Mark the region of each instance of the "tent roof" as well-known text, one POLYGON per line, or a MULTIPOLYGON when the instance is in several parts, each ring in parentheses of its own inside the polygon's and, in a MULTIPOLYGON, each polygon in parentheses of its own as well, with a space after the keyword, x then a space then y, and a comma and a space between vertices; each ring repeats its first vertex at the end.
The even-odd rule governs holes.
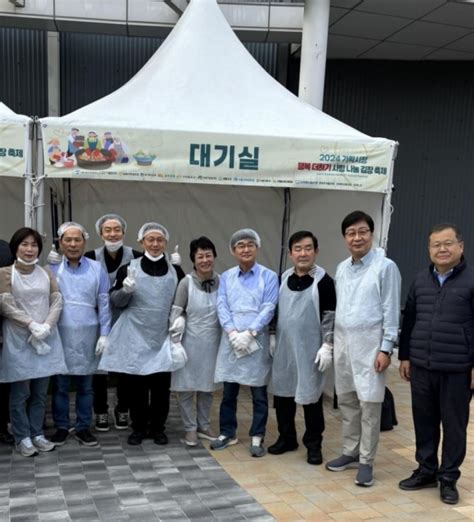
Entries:
POLYGON ((6 124, 17 123, 22 124, 29 121, 30 119, 28 116, 20 115, 11 110, 9 107, 2 102, 0 102, 0 124, 6 124))
MULTIPOLYGON (((227 22, 215 0, 192 0, 170 35, 141 70, 124 86, 107 96, 60 118, 55 118, 50 123, 65 125, 99 126, 105 124, 115 127, 170 130, 171 131, 204 132, 269 136, 285 136, 301 138, 330 137, 362 141, 370 138, 300 100, 270 76, 254 59, 240 42, 227 22)), ((48 117, 43 122, 48 123, 48 117)))

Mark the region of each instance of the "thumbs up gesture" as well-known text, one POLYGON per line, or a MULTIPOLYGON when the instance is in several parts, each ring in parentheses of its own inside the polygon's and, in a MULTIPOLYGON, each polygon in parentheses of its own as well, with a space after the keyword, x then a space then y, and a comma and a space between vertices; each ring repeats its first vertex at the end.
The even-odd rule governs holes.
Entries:
POLYGON ((127 269, 127 277, 124 279, 123 284, 123 288, 126 293, 133 293, 136 289, 137 284, 136 281, 136 268, 134 267, 128 266, 127 269))
POLYGON ((47 263, 51 265, 55 265, 61 263, 62 259, 62 255, 61 254, 57 252, 55 245, 53 244, 51 249, 47 257, 47 263))
POLYGON ((171 264, 179 266, 181 266, 182 261, 181 257, 179 253, 179 245, 176 245, 174 251, 170 256, 170 260, 171 264))

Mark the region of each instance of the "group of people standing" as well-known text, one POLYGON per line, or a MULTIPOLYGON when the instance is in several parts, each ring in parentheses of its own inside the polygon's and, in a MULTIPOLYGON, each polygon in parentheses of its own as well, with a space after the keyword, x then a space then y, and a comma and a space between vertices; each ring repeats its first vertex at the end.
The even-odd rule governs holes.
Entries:
MULTIPOLYGON (((368 214, 356 210, 343 219, 340 230, 351 256, 338 266, 334 280, 316 262, 319 251, 318 240, 311 231, 296 231, 289 239, 288 252, 293 266, 278 278, 276 273, 256 262, 262 240, 253 229, 240 229, 230 237, 229 248, 237 264, 219 276, 213 266, 218 253, 211 239, 203 236, 190 242, 190 257, 194 271, 184 276, 179 253, 166 254, 170 233, 158 222, 144 224, 137 234, 143 253, 123 245, 127 222, 118 214, 108 214, 97 220, 96 229, 105 246, 86 253, 87 231, 76 222, 65 222, 58 230, 60 253, 50 252, 46 269, 37 265, 43 242, 36 231, 22 227, 9 241, 14 263, 0 270, 0 292, 4 344, 0 361, 0 381, 10 383, 10 414, 13 435, 19 452, 27 457, 65 443, 73 427, 76 439, 85 446, 99 444, 90 431, 94 410, 96 431, 108 431, 107 372, 115 374, 118 395, 114 415, 116 429, 128 429, 130 413, 132 431, 127 442, 134 446, 151 437, 157 445, 169 442, 165 430, 171 391, 175 391, 184 427, 183 444, 195 447, 200 439, 211 440, 210 449, 221 450, 237 443, 237 404, 241 384, 250 387, 253 407, 249 452, 257 458, 267 453, 264 443, 268 413, 267 385, 273 394, 279 437, 267 450, 275 456, 298 448, 295 418, 297 404, 303 405, 305 424, 303 439, 309 465, 323 464, 322 443, 325 428, 322 395, 328 370, 334 366, 335 387, 342 418, 342 453, 325 465, 333 473, 356 467, 355 483, 366 488, 374 483, 373 467, 378 443, 386 373, 398 338, 401 278, 397 267, 381 248, 373 248, 374 222, 368 214), (49 377, 53 375, 52 410, 56 432, 49 440, 44 437, 43 426, 49 377), (210 421, 213 391, 222 386, 218 434, 213 432, 210 421), (76 419, 74 427, 69 421, 69 381, 74 381, 76 393, 76 419)), ((454 224, 435 226, 429 235, 430 268, 417 277, 408 297, 400 342, 400 375, 411 383, 419 469, 409 478, 400 482, 400 489, 411 490, 440 485, 441 499, 451 504, 458 501, 456 485, 465 451, 474 351, 474 271, 464 261, 462 237, 454 224), (437 453, 442 422, 444 435, 442 462, 438 466, 437 453)))

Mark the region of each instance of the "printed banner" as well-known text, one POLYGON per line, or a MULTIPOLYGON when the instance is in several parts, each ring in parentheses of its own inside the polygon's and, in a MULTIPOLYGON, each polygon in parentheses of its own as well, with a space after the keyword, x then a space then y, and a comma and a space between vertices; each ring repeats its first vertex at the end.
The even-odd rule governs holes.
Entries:
POLYGON ((341 190, 355 190, 375 192, 385 192, 389 185, 391 164, 395 144, 389 140, 362 137, 359 142, 350 139, 305 139, 259 136, 235 135, 102 127, 91 128, 80 126, 66 128, 49 124, 43 124, 43 139, 45 150, 45 173, 50 177, 61 177, 158 181, 208 184, 294 187, 341 190))
POLYGON ((22 177, 25 173, 26 169, 26 127, 19 124, 0 122, 0 176, 22 177))

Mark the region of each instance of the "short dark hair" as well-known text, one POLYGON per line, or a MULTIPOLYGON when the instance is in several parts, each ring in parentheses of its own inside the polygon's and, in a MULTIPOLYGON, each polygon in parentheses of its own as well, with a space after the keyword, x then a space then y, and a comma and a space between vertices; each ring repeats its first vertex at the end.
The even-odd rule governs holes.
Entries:
POLYGON ((43 243, 41 236, 38 231, 28 227, 22 227, 15 232, 10 240, 9 245, 12 256, 16 259, 16 256, 19 245, 29 236, 33 236, 37 244, 39 249, 38 256, 42 253, 43 243))
POLYGON ((291 251, 294 244, 306 238, 308 238, 312 239, 314 250, 318 250, 318 240, 311 231, 303 230, 302 230, 294 233, 293 233, 289 239, 288 245, 289 251, 291 251))
POLYGON ((351 226, 361 221, 365 221, 372 234, 374 231, 374 222, 371 216, 364 212, 359 210, 356 210, 347 215, 343 220, 341 226, 341 230, 343 237, 347 229, 351 226))
POLYGON ((211 240, 205 236, 202 236, 196 239, 195 239, 190 242, 190 258, 193 264, 195 260, 195 256, 198 249, 205 250, 212 250, 214 257, 217 257, 217 254, 215 246, 211 240))
POLYGON ((428 238, 429 237, 430 238, 433 233, 437 233, 443 231, 447 229, 452 229, 454 230, 457 241, 463 241, 462 234, 460 229, 457 225, 453 223, 446 222, 444 223, 440 223, 435 225, 431 227, 428 238))

